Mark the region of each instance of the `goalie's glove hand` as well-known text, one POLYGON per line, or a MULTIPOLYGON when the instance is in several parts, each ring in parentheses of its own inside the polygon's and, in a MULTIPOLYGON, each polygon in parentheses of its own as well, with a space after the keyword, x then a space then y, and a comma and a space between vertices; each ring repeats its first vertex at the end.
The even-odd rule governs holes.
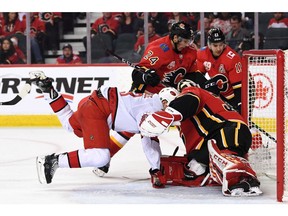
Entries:
POLYGON ((146 70, 143 74, 142 78, 144 83, 149 85, 153 87, 157 86, 160 82, 160 78, 159 76, 154 69, 150 69, 146 70))
POLYGON ((164 188, 167 181, 166 182, 166 178, 162 171, 158 169, 155 169, 153 170, 150 168, 149 172, 151 176, 151 182, 153 187, 158 189, 160 188, 164 188))
POLYGON ((205 82, 202 87, 206 90, 211 92, 217 95, 221 94, 219 93, 227 91, 229 86, 227 77, 221 74, 218 74, 213 77, 205 82))

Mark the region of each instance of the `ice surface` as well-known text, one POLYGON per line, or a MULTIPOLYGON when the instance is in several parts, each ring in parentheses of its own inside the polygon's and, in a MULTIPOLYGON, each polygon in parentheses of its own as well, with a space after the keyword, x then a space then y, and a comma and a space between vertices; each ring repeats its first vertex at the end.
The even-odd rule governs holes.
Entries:
MULTIPOLYGON (((97 212, 90 215, 98 215, 99 209, 104 208, 104 211, 118 211, 123 208, 123 204, 136 204, 132 206, 149 212, 155 205, 162 204, 162 208, 172 213, 176 206, 179 210, 189 206, 181 204, 189 204, 193 206, 193 209, 204 208, 207 212, 212 204, 214 210, 223 204, 229 204, 230 208, 234 204, 247 206, 255 210, 255 206, 250 204, 260 204, 256 208, 265 209, 272 206, 275 212, 275 206, 287 206, 288 205, 276 202, 276 182, 266 177, 261 178, 261 188, 264 194, 257 197, 234 198, 222 196, 221 187, 192 187, 170 186, 163 189, 155 189, 151 187, 148 171, 149 167, 142 149, 139 135, 134 136, 126 145, 123 149, 114 156, 111 162, 111 167, 109 173, 103 178, 95 176, 92 172, 92 168, 72 169, 58 169, 51 185, 43 185, 38 182, 35 164, 35 160, 36 156, 69 151, 84 147, 81 139, 68 132, 61 128, 0 128, 0 150, 1 154, 0 161, 0 204, 11 210, 10 205, 23 204, 22 208, 28 208, 31 214, 31 206, 41 206, 44 204, 58 205, 65 206, 63 211, 67 212, 66 205, 71 209, 71 203, 75 209, 75 204, 92 204, 90 205, 84 205, 86 210, 91 207, 93 212, 96 204, 97 208, 97 212), (150 210, 143 208, 140 204, 147 204, 150 210), (99 204, 114 204, 112 209, 108 206, 99 204)), ((180 148, 177 155, 184 155, 184 149, 183 145, 175 130, 171 130, 168 134, 160 138, 161 142, 162 154, 171 155, 178 144, 180 148)), ((241 215, 249 213, 244 211, 241 215)), ((126 210, 126 215, 130 212, 126 210)), ((77 212, 77 208, 73 213, 77 212)))

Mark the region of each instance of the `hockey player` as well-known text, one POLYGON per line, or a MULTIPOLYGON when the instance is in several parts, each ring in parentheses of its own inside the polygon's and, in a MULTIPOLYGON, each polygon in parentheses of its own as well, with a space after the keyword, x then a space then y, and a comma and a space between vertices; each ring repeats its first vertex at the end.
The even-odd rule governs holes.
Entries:
MULTIPOLYGON (((166 86, 177 87, 178 82, 196 69, 196 59, 197 51, 192 46, 194 35, 190 25, 182 21, 176 23, 172 26, 170 34, 148 44, 143 56, 138 65, 142 67, 142 72, 138 70, 133 70, 132 75, 133 84, 130 91, 140 93, 146 92, 153 93, 157 93, 166 86)), ((134 134, 126 132, 111 133, 111 157, 124 146, 134 134)), ((97 175, 102 176, 108 172, 109 165, 106 166, 99 169, 96 168, 94 171, 97 175)))
MULTIPOLYGON (((30 72, 30 81, 41 89, 45 98, 65 129, 72 132, 79 137, 83 137, 84 149, 80 149, 75 151, 58 154, 54 154, 41 157, 37 157, 37 170, 40 183, 50 184, 57 168, 71 168, 94 167, 101 167, 107 164, 110 160, 110 140, 109 135, 110 129, 117 131, 127 131, 131 133, 139 133, 139 124, 144 113, 160 111, 163 107, 158 94, 150 95, 146 94, 120 93, 116 87, 107 87, 103 86, 99 89, 94 91, 90 96, 84 98, 79 102, 77 111, 72 111, 69 105, 64 99, 61 94, 56 91, 52 85, 52 79, 47 77, 40 71, 30 72)), ((153 143, 157 142, 157 138, 149 138, 143 137, 143 147, 148 159, 150 151, 145 151, 145 146, 160 146, 153 143)), ((155 176, 160 172, 154 169, 150 173, 155 176)), ((160 161, 153 161, 159 166, 160 161)), ((174 98, 177 96, 177 91, 175 91, 174 98)))
MULTIPOLYGON (((209 170, 212 179, 222 185, 222 193, 226 196, 253 196, 263 194, 259 187, 260 183, 245 157, 251 145, 251 133, 240 114, 228 104, 215 95, 201 88, 196 87, 183 80, 178 84, 181 92, 169 105, 165 110, 165 114, 157 112, 149 115, 140 125, 141 134, 145 136, 157 136, 161 134, 161 130, 155 131, 154 125, 162 121, 161 115, 165 120, 170 116, 174 123, 181 120, 180 133, 185 146, 188 159, 185 169, 185 176, 193 180, 205 174, 209 170)), ((161 125, 162 131, 166 130, 165 126, 161 125)), ((165 186, 165 177, 162 183, 165 186)), ((170 122, 169 127, 172 123, 170 122)))
MULTIPOLYGON (((195 73, 193 79, 203 88, 216 94, 220 96, 231 105, 241 114, 241 98, 242 78, 243 74, 242 67, 242 60, 240 55, 234 50, 225 43, 225 36, 223 32, 218 28, 213 28, 208 31, 207 44, 208 45, 197 51, 197 71, 202 73, 200 76, 199 73, 196 80, 195 78, 197 73, 195 73), (201 75, 206 75, 206 79, 204 76, 201 75)), ((253 136, 252 142, 252 146, 262 146, 262 139, 259 131, 255 128, 251 128, 251 132, 253 136)), ((251 77, 250 82, 253 82, 251 77)))
POLYGON ((225 43, 225 36, 222 31, 218 28, 213 28, 209 30, 207 38, 207 46, 197 51, 197 71, 208 75, 208 80, 205 84, 205 89, 211 91, 216 94, 220 94, 222 96, 235 108, 241 113, 241 92, 242 70, 242 60, 239 54, 236 52, 225 43))

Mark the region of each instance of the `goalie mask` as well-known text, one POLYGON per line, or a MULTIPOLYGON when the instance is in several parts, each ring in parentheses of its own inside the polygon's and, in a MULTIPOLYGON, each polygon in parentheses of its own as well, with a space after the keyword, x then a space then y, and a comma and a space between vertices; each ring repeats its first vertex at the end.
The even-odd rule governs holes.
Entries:
POLYGON ((175 88, 171 87, 165 87, 167 88, 163 88, 159 93, 159 95, 161 102, 166 101, 167 101, 167 106, 169 105, 171 101, 175 99, 179 94, 179 93, 175 88))

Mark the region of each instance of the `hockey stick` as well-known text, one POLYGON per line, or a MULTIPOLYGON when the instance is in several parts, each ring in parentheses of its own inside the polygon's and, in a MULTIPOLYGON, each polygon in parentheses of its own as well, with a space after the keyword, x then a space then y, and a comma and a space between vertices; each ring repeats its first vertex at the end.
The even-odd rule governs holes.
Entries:
POLYGON ((140 71, 141 72, 145 72, 145 70, 139 66, 121 57, 110 50, 108 49, 106 49, 106 52, 111 55, 115 58, 122 62, 123 63, 127 64, 129 66, 133 67, 135 69, 140 71))
POLYGON ((12 100, 4 102, 0 102, 0 106, 3 105, 14 105, 21 101, 22 99, 23 98, 30 92, 31 88, 31 83, 27 82, 24 86, 20 91, 19 94, 16 95, 12 100))

